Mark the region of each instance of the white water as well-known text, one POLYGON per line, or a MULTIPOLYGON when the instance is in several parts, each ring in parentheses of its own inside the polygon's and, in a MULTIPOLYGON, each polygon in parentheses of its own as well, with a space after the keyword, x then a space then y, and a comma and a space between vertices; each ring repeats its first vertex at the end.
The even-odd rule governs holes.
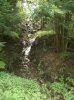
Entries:
POLYGON ((31 50, 32 45, 34 42, 36 38, 37 37, 33 37, 35 38, 29 39, 27 47, 26 45, 26 41, 25 40, 21 43, 23 43, 23 47, 22 54, 24 54, 24 56, 28 56, 31 50))
POLYGON ((36 37, 32 37, 34 38, 31 38, 27 41, 26 42, 23 38, 22 42, 23 46, 22 55, 22 64, 26 67, 28 67, 28 65, 30 61, 28 57, 30 53, 31 49, 32 46, 36 39, 36 37))

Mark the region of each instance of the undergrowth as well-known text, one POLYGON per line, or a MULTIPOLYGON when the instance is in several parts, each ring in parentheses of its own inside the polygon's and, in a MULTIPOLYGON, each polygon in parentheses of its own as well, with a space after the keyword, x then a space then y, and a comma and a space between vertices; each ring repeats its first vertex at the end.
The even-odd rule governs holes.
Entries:
POLYGON ((6 73, 2 72, 0 72, 0 100, 44 100, 45 96, 45 94, 41 93, 40 86, 37 82, 29 79, 30 80, 27 79, 18 77, 14 75, 10 75, 6 73))
POLYGON ((74 79, 69 77, 67 77, 64 81, 64 78, 62 77, 57 80, 53 82, 48 81, 48 82, 45 83, 40 85, 38 82, 31 79, 29 79, 18 77, 12 74, 8 74, 4 72, 0 72, 0 100, 74 100, 74 79))
POLYGON ((48 82, 44 84, 43 89, 44 87, 45 85, 45 87, 47 90, 46 89, 47 93, 46 91, 48 99, 46 100, 74 100, 74 79, 69 77, 67 77, 64 81, 64 78, 63 77, 59 78, 57 81, 50 83, 52 82, 48 82))

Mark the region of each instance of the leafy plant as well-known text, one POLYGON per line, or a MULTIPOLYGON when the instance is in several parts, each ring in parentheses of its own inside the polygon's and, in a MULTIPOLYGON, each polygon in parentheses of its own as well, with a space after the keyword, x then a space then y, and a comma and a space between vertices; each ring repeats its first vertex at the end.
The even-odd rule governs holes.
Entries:
POLYGON ((0 100, 31 100, 29 99, 34 100, 45 100, 46 96, 44 93, 41 93, 41 88, 39 84, 37 84, 39 83, 30 79, 22 78, 21 78, 14 75, 10 75, 6 73, 0 72, 0 100))
MULTIPOLYGON (((0 68, 5 68, 5 63, 2 58, 0 53, 0 68)), ((1 52, 3 47, 5 46, 5 42, 0 42, 0 52, 3 53, 1 52)))
POLYGON ((5 63, 2 61, 0 61, 0 68, 5 68, 5 63))
POLYGON ((42 85, 42 90, 43 88, 42 92, 43 90, 46 95, 47 93, 48 100, 60 100, 62 97, 62 100, 74 100, 74 86, 73 88, 74 83, 74 79, 69 77, 65 79, 68 81, 64 82, 64 80, 60 80, 61 78, 58 80, 60 81, 51 82, 53 83, 49 82, 48 82, 42 85))
POLYGON ((67 79, 68 83, 69 81, 73 86, 74 84, 74 79, 69 77, 67 79))
POLYGON ((70 58, 74 56, 74 52, 63 52, 62 55, 63 58, 70 58))
POLYGON ((55 92, 63 94, 67 92, 67 88, 66 84, 59 82, 55 82, 53 83, 52 83, 51 87, 55 92))
POLYGON ((64 99, 67 100, 74 100, 74 91, 70 91, 64 94, 64 99))

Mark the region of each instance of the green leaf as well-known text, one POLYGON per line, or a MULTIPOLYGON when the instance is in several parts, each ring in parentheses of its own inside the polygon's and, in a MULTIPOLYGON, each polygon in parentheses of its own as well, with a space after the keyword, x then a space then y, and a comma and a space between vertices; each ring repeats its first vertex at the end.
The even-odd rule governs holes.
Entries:
POLYGON ((5 68, 5 63, 2 61, 0 61, 0 68, 5 68))

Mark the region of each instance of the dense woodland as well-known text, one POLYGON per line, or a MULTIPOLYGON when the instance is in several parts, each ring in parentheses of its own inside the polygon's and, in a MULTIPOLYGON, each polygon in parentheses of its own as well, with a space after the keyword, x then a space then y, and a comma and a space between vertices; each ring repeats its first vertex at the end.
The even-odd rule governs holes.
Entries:
POLYGON ((0 100, 74 100, 74 0, 0 0, 0 100))

